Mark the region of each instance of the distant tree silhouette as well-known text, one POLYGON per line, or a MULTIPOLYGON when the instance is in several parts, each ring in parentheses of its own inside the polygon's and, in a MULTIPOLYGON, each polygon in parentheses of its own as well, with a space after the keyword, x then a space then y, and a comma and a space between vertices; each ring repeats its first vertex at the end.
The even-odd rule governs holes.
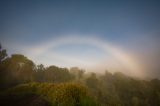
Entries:
POLYGON ((1 62, 7 57, 7 53, 5 49, 2 49, 1 43, 0 45, 0 62, 1 62))
POLYGON ((7 57, 7 51, 6 50, 2 48, 1 43, 0 45, 0 82, 1 86, 0 87, 2 87, 2 88, 6 85, 5 78, 7 74, 7 72, 5 70, 6 66, 4 61, 7 57))
POLYGON ((85 72, 85 70, 81 69, 80 69, 77 67, 73 67, 70 69, 70 73, 71 73, 75 76, 76 80, 78 80, 82 79, 85 72))

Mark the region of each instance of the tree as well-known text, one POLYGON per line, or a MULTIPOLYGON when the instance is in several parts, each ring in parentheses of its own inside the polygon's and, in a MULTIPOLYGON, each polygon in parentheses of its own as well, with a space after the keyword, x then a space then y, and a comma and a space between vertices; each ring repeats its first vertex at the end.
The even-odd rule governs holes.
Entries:
POLYGON ((0 45, 0 62, 1 62, 7 57, 7 53, 5 49, 2 49, 1 43, 0 45))
POLYGON ((34 73, 34 80, 40 82, 44 82, 45 80, 45 74, 44 76, 45 72, 46 69, 43 64, 38 64, 40 65, 37 65, 35 70, 34 73))
POLYGON ((1 43, 0 45, 0 82, 2 87, 6 86, 5 85, 5 77, 7 73, 5 69, 6 67, 6 65, 4 61, 7 57, 7 53, 5 49, 2 49, 1 43))
POLYGON ((69 81, 73 79, 73 75, 70 74, 68 69, 64 68, 60 68, 55 66, 48 66, 50 67, 46 68, 45 73, 45 81, 50 82, 64 82, 69 81))
POLYGON ((99 81, 98 80, 95 73, 91 73, 91 75, 86 79, 86 83, 88 86, 89 87, 94 89, 97 88, 97 85, 99 81))
POLYGON ((33 62, 26 57, 22 55, 18 54, 16 54, 12 55, 13 56, 7 58, 4 60, 3 61, 3 70, 4 72, 3 76, 4 74, 3 80, 6 85, 7 83, 7 86, 14 85, 20 83, 29 82, 33 80, 33 74, 34 68, 35 66, 33 62))
POLYGON ((74 75, 76 79, 77 80, 81 80, 82 79, 85 72, 85 70, 81 69, 80 69, 77 67, 73 67, 70 69, 70 73, 74 75))

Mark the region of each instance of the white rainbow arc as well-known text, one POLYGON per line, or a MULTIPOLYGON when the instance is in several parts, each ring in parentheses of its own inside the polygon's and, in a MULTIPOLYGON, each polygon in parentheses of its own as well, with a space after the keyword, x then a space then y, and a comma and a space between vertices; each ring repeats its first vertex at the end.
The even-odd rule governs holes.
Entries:
MULTIPOLYGON (((128 54, 122 50, 116 47, 105 41, 105 42, 97 38, 93 37, 89 37, 75 36, 76 35, 72 36, 60 37, 57 39, 52 39, 46 42, 34 47, 28 51, 31 51, 26 54, 30 54, 33 58, 35 58, 40 55, 47 53, 47 52, 50 48, 54 48, 60 45, 63 45, 71 43, 78 44, 83 44, 83 43, 92 45, 97 47, 101 49, 107 53, 109 52, 111 54, 119 61, 120 61, 122 65, 123 64, 128 71, 130 71, 131 74, 135 74, 135 75, 139 74, 137 75, 141 76, 145 74, 141 72, 142 68, 138 63, 137 65, 137 61, 128 54)), ((55 54, 53 53, 52 53, 53 55, 55 54)), ((56 54, 55 55, 56 57, 56 54)))

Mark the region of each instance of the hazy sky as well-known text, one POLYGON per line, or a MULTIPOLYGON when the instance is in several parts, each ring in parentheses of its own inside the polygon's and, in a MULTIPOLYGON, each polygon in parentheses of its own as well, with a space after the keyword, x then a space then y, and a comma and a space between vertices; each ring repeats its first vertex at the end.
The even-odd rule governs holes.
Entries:
POLYGON ((54 64, 63 67, 67 67, 78 66, 85 69, 101 72, 106 69, 110 70, 112 72, 117 71, 121 71, 129 74, 146 77, 155 77, 160 78, 160 4, 159 0, 122 0, 31 0, 33 1, 27 0, 0 0, 0 41, 3 47, 6 48, 9 54, 18 53, 24 54, 38 64, 41 63, 48 65, 54 64))

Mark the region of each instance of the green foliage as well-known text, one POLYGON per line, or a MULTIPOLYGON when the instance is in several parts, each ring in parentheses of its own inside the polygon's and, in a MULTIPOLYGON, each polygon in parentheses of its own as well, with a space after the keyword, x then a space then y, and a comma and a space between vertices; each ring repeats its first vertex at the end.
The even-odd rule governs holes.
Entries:
POLYGON ((0 68, 2 71, 1 76, 3 76, 1 80, 1 82, 7 86, 15 85, 16 84, 28 82, 32 81, 33 77, 33 75, 34 63, 26 57, 22 55, 16 54, 12 55, 12 56, 7 58, 4 60, 3 61, 0 66, 1 66, 0 68))
POLYGON ((28 84, 24 84, 17 86, 13 88, 8 89, 6 92, 11 93, 26 93, 26 92, 30 93, 34 93, 40 95, 45 98, 54 106, 96 106, 96 104, 92 97, 90 96, 89 95, 87 88, 85 86, 75 83, 63 83, 59 84, 47 83, 30 83, 28 84))
POLYGON ((132 100, 132 105, 135 106, 139 106, 139 98, 137 97, 133 97, 132 100))
POLYGON ((64 82, 69 81, 74 78, 69 72, 69 70, 65 68, 60 68, 55 66, 51 66, 47 68, 46 69, 44 73, 45 81, 50 82, 64 82))

